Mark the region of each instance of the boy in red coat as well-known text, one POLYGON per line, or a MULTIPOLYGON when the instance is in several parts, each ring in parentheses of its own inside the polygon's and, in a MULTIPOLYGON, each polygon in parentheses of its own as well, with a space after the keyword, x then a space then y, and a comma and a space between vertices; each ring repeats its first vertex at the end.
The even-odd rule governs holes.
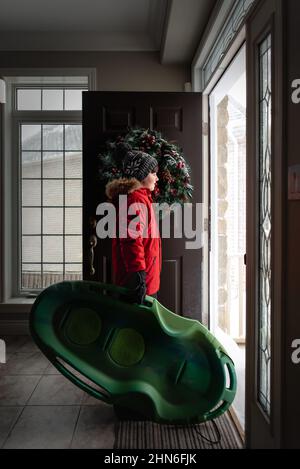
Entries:
POLYGON ((112 255, 113 283, 132 289, 132 295, 127 298, 130 301, 142 304, 146 294, 156 297, 160 284, 161 260, 161 241, 154 211, 152 205, 152 198, 151 193, 154 189, 158 178, 156 173, 158 168, 157 160, 149 154, 139 151, 132 150, 129 145, 119 144, 119 155, 123 153, 123 178, 112 180, 106 187, 106 195, 114 204, 117 210, 117 224, 116 237, 112 239, 112 255), (125 225, 125 237, 120 236, 119 227, 121 221, 121 213, 126 214, 125 225), (139 223, 135 224, 136 230, 132 228, 131 222, 138 217, 139 223), (127 205, 124 213, 124 198, 119 196, 127 196, 127 205), (131 205, 133 210, 128 210, 131 205))

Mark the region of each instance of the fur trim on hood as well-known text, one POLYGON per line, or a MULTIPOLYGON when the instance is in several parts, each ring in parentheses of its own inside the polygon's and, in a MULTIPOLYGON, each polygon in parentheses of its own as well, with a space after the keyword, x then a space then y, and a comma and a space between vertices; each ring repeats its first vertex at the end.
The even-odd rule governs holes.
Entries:
POLYGON ((141 183, 135 178, 118 178, 120 179, 115 179, 108 183, 107 183, 105 192, 107 196, 110 200, 116 199, 119 195, 125 195, 130 193, 142 187, 141 183))

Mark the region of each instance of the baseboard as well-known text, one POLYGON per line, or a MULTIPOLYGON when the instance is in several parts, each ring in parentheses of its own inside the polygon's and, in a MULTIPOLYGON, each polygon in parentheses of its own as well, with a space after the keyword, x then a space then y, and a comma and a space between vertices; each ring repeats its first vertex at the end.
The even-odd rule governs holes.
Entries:
POLYGON ((28 320, 10 320, 2 319, 4 320, 0 320, 0 334, 3 335, 29 335, 30 333, 29 328, 29 324, 28 320))

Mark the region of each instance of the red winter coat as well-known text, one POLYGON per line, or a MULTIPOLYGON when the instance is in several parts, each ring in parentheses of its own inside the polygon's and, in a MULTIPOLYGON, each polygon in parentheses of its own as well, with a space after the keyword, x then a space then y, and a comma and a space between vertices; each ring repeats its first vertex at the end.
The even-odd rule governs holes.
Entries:
POLYGON ((106 189, 107 197, 115 204, 117 216, 116 231, 116 237, 112 239, 112 257, 113 281, 116 285, 125 286, 133 272, 142 270, 146 271, 146 293, 149 295, 154 294, 159 290, 160 284, 160 275, 162 262, 161 247, 161 240, 152 204, 152 198, 150 190, 141 186, 140 182, 134 178, 128 179, 123 178, 114 180, 107 184, 106 189), (127 195, 127 206, 123 204, 126 211, 121 212, 122 203, 119 198, 120 195, 127 195), (120 237, 119 230, 120 225, 125 229, 124 233, 125 237, 120 237), (134 215, 128 215, 128 209, 132 203, 136 205, 132 206, 134 215), (120 213, 124 213, 126 217, 123 224, 120 213), (139 221, 138 225, 135 221, 139 221))

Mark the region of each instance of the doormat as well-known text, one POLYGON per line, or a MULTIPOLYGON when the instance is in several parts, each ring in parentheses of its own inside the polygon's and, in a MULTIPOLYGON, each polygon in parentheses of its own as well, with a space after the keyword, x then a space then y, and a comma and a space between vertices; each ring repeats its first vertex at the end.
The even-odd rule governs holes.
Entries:
POLYGON ((230 416, 227 412, 213 422, 210 421, 195 425, 170 425, 160 424, 149 421, 135 421, 124 420, 117 423, 115 444, 114 449, 243 449, 243 443, 237 430, 230 416))

